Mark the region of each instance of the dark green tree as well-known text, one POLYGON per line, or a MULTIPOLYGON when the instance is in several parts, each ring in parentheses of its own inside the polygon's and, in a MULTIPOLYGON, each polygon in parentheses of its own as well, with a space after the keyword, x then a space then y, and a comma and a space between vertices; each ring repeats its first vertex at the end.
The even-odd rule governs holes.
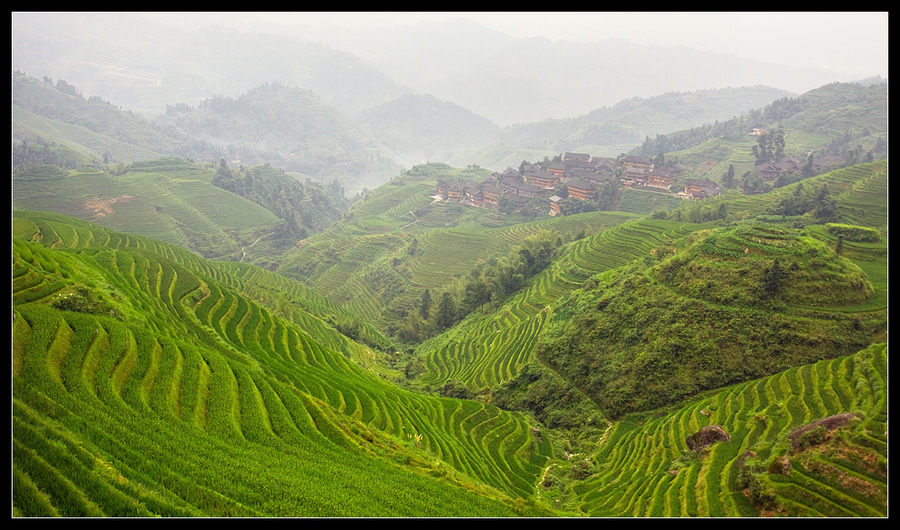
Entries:
POLYGON ((772 265, 766 269, 764 276, 763 290, 766 297, 774 297, 780 292, 783 286, 784 278, 784 271, 778 258, 775 258, 772 265))
POLYGON ((432 300, 430 290, 426 289, 422 295, 420 302, 418 307, 419 313, 423 320, 429 319, 430 309, 432 305, 432 300))
POLYGON ((735 175, 734 168, 733 164, 730 164, 728 170, 723 174, 722 181, 723 187, 726 189, 730 189, 734 187, 734 179, 735 175))
POLYGON ((444 292, 441 298, 436 316, 436 324, 440 330, 448 328, 454 324, 456 316, 456 305, 455 301, 450 293, 444 292))
POLYGON ((781 160, 784 156, 785 141, 784 130, 780 124, 774 133, 773 133, 771 150, 772 148, 772 156, 775 161, 781 160))

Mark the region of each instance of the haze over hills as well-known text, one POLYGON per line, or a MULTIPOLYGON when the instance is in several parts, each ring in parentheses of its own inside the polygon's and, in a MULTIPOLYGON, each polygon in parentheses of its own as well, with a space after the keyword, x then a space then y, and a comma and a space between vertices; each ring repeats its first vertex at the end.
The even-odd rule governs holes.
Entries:
MULTIPOLYGON (((799 67, 790 68, 721 54, 669 47, 640 45, 618 39, 590 41, 515 38, 468 21, 450 20, 400 26, 388 31, 365 28, 344 29, 306 25, 303 17, 248 16, 235 27, 219 14, 176 13, 92 14, 16 13, 13 31, 13 69, 34 77, 67 82, 87 98, 96 97, 143 116, 164 116, 169 109, 201 108, 205 102, 244 99, 260 87, 275 83, 285 88, 309 91, 309 96, 330 109, 309 110, 320 114, 308 128, 334 130, 337 112, 345 118, 342 134, 357 137, 349 143, 337 138, 306 140, 317 134, 309 129, 299 136, 261 141, 254 128, 220 132, 220 151, 234 145, 246 152, 227 156, 256 164, 262 159, 246 151, 280 143, 282 165, 328 183, 336 171, 349 173, 337 179, 349 193, 376 186, 400 169, 425 160, 438 160, 458 165, 477 164, 500 171, 527 158, 539 158, 586 146, 598 155, 613 156, 634 147, 645 137, 730 118, 777 98, 839 79, 840 74, 799 67), (608 113, 620 110, 623 101, 713 89, 734 91, 735 100, 715 114, 680 115, 669 124, 654 122, 636 130, 635 113, 627 131, 608 113), (402 124, 378 121, 382 105, 405 106, 402 124), (560 123, 553 120, 578 120, 563 126, 583 129, 556 135, 560 123), (315 160, 297 161, 303 154, 321 149, 312 155, 315 160), (499 128, 502 134, 491 142, 490 130, 499 128), (324 162, 320 159, 332 155, 343 162, 324 162), (532 136, 522 138, 523 131, 536 130, 532 136), (373 153, 380 162, 369 168, 373 153), (367 130, 367 140, 353 126, 367 130), (458 117, 448 122, 448 110, 458 117)), ((190 134, 214 138, 181 117, 190 134)), ((264 149, 271 163, 276 163, 272 149, 264 149)))
POLYGON ((346 33, 285 16, 247 17, 240 29, 225 26, 230 13, 117 15, 27 15, 14 29, 12 220, 12 512, 14 517, 887 517, 887 415, 888 241, 887 84, 881 78, 788 90, 768 66, 753 70, 756 82, 675 89, 685 73, 739 75, 744 58, 609 40, 594 43, 513 37, 469 23, 446 22, 346 33))
MULTIPOLYGON (((19 14, 14 29, 13 68, 33 75, 64 79, 82 89, 86 95, 96 95, 137 112, 160 113, 167 104, 184 103, 193 105, 215 95, 235 97, 260 84, 275 82, 312 90, 324 101, 352 117, 360 111, 411 92, 427 93, 470 109, 502 126, 551 118, 569 118, 633 97, 648 97, 668 92, 757 85, 762 84, 797 93, 829 82, 847 80, 834 73, 755 62, 732 56, 682 49, 643 46, 620 40, 585 42, 513 38, 466 21, 429 22, 388 31, 306 27, 300 17, 288 36, 274 22, 266 35, 258 24, 245 31, 215 26, 188 29, 158 22, 161 16, 151 17, 94 14, 85 15, 19 14), (114 53, 94 51, 120 35, 127 36, 114 53)), ((205 22, 185 14, 186 19, 205 22)))

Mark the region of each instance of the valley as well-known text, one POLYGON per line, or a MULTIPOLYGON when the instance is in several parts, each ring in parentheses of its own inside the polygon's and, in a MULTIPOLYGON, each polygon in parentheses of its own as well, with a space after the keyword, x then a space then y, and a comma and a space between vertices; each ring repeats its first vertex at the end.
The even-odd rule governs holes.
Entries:
MULTIPOLYGON (((164 75, 152 54, 138 68, 127 58, 141 50, 137 37, 116 56, 79 62, 83 68, 119 72, 107 88, 147 82, 179 99, 154 116, 123 109, 64 80, 13 72, 11 331, 11 513, 15 519, 72 518, 763 518, 886 518, 888 514, 888 244, 887 83, 881 80, 825 84, 799 94, 759 85, 634 97, 575 116, 500 125, 455 103, 408 89, 349 53, 314 44, 214 29, 188 34, 171 29, 163 49, 210 41, 220 55, 198 45, 172 61, 164 75), (280 50, 304 55, 272 76, 255 58, 280 50), (221 62, 244 68, 244 79, 224 79, 221 62), (227 89, 198 98, 205 84, 227 89)), ((463 98, 458 83, 471 81, 467 105, 487 107, 490 65, 498 77, 512 74, 496 61, 516 49, 499 37, 475 66, 446 57, 446 69, 417 80, 463 98)), ((389 57, 375 38, 367 56, 408 81, 415 77, 402 63, 415 49, 389 57)), ((584 105, 547 100, 517 115, 514 97, 496 115, 538 116, 547 109, 584 105)), ((549 75, 550 46, 527 42, 549 75)), ((17 53, 40 68, 37 39, 17 53)), ((127 100, 151 105, 160 95, 136 90, 127 100)), ((570 46, 573 57, 603 48, 570 46)))

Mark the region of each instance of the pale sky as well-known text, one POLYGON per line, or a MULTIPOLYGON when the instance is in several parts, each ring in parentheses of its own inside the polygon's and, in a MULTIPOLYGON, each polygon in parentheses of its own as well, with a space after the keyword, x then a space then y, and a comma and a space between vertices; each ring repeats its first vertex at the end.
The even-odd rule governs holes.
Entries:
POLYGON ((877 75, 887 78, 888 12, 882 12, 461 12, 327 12, 297 13, 304 23, 353 27, 393 27, 425 20, 466 18, 514 37, 544 36, 552 40, 602 40, 610 38, 622 38, 647 45, 682 46, 702 50, 710 50, 778 64, 826 68, 843 73, 862 76, 877 75))

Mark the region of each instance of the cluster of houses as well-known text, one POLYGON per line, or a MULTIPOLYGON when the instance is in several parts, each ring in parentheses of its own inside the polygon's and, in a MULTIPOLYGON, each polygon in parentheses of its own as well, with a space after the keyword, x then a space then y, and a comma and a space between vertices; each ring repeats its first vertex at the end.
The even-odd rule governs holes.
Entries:
MULTIPOLYGON (((535 199, 548 201, 550 216, 560 215, 565 200, 597 200, 600 187, 607 182, 616 182, 617 186, 628 188, 650 187, 668 190, 674 185, 677 178, 684 170, 678 165, 656 168, 651 158, 638 156, 626 156, 620 159, 596 157, 580 153, 565 153, 560 160, 548 163, 525 164, 521 172, 511 168, 503 172, 495 172, 482 182, 443 180, 438 183, 437 196, 443 200, 496 209, 503 200, 508 201, 512 208, 517 209, 535 199), (564 185, 566 198, 561 197, 559 192, 564 185)), ((684 197, 700 199, 719 194, 718 185, 711 180, 687 179, 682 193, 684 197)))
MULTIPOLYGON (((789 175, 802 171, 804 163, 791 156, 787 156, 776 162, 768 162, 756 166, 756 170, 762 179, 768 181, 775 181, 780 174, 785 173, 789 175)), ((838 167, 843 162, 843 158, 835 155, 829 155, 824 157, 814 160, 812 169, 817 173, 829 167, 838 167)))

